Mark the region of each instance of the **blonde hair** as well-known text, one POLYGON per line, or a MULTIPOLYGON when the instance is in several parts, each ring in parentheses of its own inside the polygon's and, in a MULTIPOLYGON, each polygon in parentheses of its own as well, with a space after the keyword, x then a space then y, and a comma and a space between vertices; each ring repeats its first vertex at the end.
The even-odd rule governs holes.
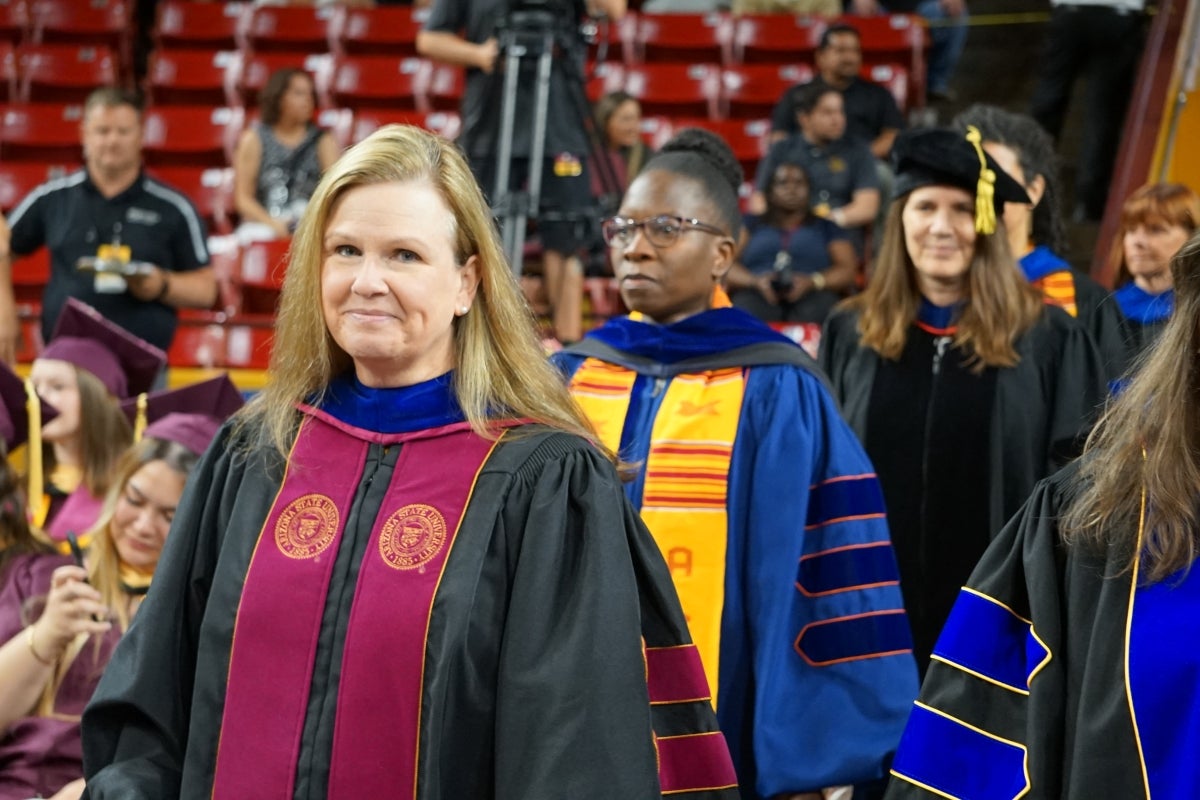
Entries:
POLYGON ((441 197, 452 214, 449 228, 459 265, 476 256, 480 283, 470 312, 453 321, 455 357, 454 391, 466 418, 478 434, 494 438, 493 421, 501 419, 528 419, 596 441, 592 428, 569 395, 561 376, 545 357, 535 333, 534 320, 505 259, 490 210, 462 154, 451 143, 418 127, 388 124, 346 152, 321 178, 293 239, 277 317, 268 386, 238 413, 234 436, 260 425, 263 438, 248 437, 247 446, 268 444, 287 456, 297 421, 296 403, 318 401, 331 380, 352 367, 352 359, 331 337, 322 312, 321 279, 324 234, 335 202, 354 187, 393 182, 428 182, 441 197))
POLYGON ((1079 466, 1078 489, 1063 514, 1061 530, 1068 543, 1121 545, 1129 559, 1125 568, 1131 568, 1137 555, 1136 538, 1140 525, 1144 525, 1142 552, 1146 563, 1141 575, 1148 583, 1157 582, 1192 564, 1199 553, 1197 537, 1200 518, 1196 495, 1200 475, 1200 235, 1194 235, 1173 258, 1171 266, 1176 292, 1176 307, 1155 345, 1144 353, 1132 378, 1092 431, 1079 466), (1141 520, 1143 491, 1145 499, 1145 519, 1141 520))
MULTIPOLYGON (((101 514, 86 536, 90 539, 87 562, 88 581, 101 595, 101 603, 109 609, 121 631, 127 630, 131 621, 129 596, 121 582, 121 563, 113 535, 112 526, 117 506, 129 480, 144 466, 155 461, 161 461, 186 478, 199 460, 198 456, 183 445, 176 442, 147 437, 123 453, 114 472, 114 479, 106 494, 101 514)), ((90 637, 80 633, 69 645, 58 663, 40 698, 37 713, 44 716, 52 713, 56 696, 67 672, 90 637)), ((97 635, 94 642, 97 655, 103 638, 97 635)))
MULTIPOLYGON (((1012 367, 1020 361, 1014 345, 1017 338, 1034 325, 1043 309, 1041 294, 1026 282, 1010 254, 1002 222, 998 221, 997 231, 992 235, 977 234, 972 261, 969 267, 965 307, 958 322, 952 344, 969 354, 973 371, 980 372, 987 367, 1012 367)), ((863 293, 842 304, 859 311, 858 327, 861 344, 892 360, 899 358, 906 343, 909 328, 917 317, 921 299, 914 265, 907 250, 902 219, 904 206, 911 194, 893 201, 887 216, 875 271, 863 293)))

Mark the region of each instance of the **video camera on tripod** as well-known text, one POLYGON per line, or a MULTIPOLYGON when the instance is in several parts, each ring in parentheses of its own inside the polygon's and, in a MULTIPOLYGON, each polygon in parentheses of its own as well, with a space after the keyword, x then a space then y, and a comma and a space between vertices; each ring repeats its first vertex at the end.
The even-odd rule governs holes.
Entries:
MULTIPOLYGON (((492 197, 496 216, 500 223, 503 248, 515 273, 521 273, 526 228, 530 217, 583 224, 596 214, 567 213, 541 209, 541 194, 552 74, 556 72, 566 91, 569 117, 582 133, 590 156, 596 152, 597 144, 591 124, 590 105, 585 94, 584 59, 587 42, 586 10, 581 0, 510 0, 506 13, 497 20, 496 33, 503 73, 500 120, 492 197), (526 189, 513 190, 511 185, 518 97, 528 92, 532 76, 532 109, 526 189)), ((606 187, 615 182, 615 176, 601 175, 601 181, 606 187)))

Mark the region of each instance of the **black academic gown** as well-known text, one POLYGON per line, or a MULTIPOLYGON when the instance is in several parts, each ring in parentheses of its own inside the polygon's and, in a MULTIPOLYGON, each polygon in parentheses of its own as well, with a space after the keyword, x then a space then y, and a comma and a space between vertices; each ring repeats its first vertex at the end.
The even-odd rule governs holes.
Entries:
MULTIPOLYGON (((1023 509, 998 536, 970 578, 937 649, 895 761, 887 800, 945 797, 1021 797, 1081 800, 1145 798, 1142 764, 1126 691, 1125 667, 1126 631, 1131 595, 1128 545, 1065 548, 1056 522, 1069 501, 1077 470, 1073 465, 1040 483, 1023 509)), ((1195 796, 1166 792, 1165 797, 1195 796)))
POLYGON ((1020 360, 1016 366, 971 373, 965 355, 949 345, 949 340, 912 325, 902 357, 890 362, 859 343, 856 313, 843 311, 830 318, 823 333, 820 359, 850 425, 862 441, 877 470, 884 493, 919 667, 923 670, 937 636, 960 588, 995 534, 1020 507, 1038 481, 1078 454, 1089 426, 1105 395, 1104 369, 1088 334, 1060 308, 1045 307, 1037 323, 1015 343, 1020 360))
MULTIPOLYGON (((414 799, 659 798, 654 732, 658 737, 717 730, 708 700, 651 707, 642 646, 677 646, 690 641, 671 579, 654 541, 626 501, 617 474, 596 449, 576 437, 527 427, 498 444, 479 474, 432 605, 425 648, 422 706, 414 799), (502 702, 497 685, 516 676, 537 690, 521 703, 502 702), (613 643, 607 652, 583 652, 576 637, 586 630, 586 639, 613 643)), ((284 462, 274 451, 256 450, 245 456, 227 425, 196 469, 179 506, 151 591, 111 663, 83 719, 87 798, 111 799, 211 798, 236 612, 258 534, 280 486, 284 462)), ((326 797, 338 686, 338 647, 381 494, 404 446, 373 443, 353 502, 366 524, 345 525, 320 626, 293 798, 307 800, 326 797)), ((684 793, 682 797, 737 797, 736 790, 684 793)))

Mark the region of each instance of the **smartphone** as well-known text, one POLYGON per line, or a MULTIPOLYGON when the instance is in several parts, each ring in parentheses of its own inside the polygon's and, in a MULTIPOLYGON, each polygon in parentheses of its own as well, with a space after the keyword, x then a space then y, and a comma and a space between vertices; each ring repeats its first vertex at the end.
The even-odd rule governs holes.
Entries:
MULTIPOLYGON (((66 535, 66 539, 70 548, 73 559, 76 565, 85 569, 83 552, 79 544, 76 536, 74 532, 69 531, 66 535)), ((94 621, 99 622, 103 620, 97 615, 93 614, 92 617, 94 621)), ((86 576, 83 582, 88 583, 86 576)))
POLYGON ((80 567, 84 567, 84 558, 83 553, 76 536, 74 532, 67 532, 66 539, 70 548, 72 556, 76 565, 80 567))

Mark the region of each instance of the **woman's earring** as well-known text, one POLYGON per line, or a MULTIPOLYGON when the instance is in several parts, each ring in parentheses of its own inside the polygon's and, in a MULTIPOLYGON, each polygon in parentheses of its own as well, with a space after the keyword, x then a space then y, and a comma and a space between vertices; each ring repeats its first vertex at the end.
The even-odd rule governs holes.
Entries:
POLYGON ((463 306, 459 308, 459 314, 461 315, 465 315, 468 313, 469 309, 467 306, 463 306))

